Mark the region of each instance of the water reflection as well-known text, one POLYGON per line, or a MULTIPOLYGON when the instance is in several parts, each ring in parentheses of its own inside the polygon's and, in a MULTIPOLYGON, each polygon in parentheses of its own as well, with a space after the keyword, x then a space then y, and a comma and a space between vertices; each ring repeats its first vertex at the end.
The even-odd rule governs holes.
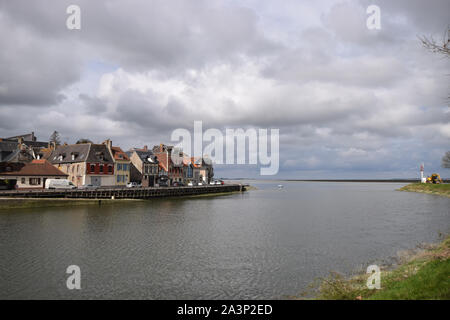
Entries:
POLYGON ((279 190, 277 181, 253 182, 259 189, 247 193, 215 197, 180 199, 158 199, 146 202, 132 201, 110 205, 24 210, 0 214, 0 298, 146 298, 150 299, 253 298, 280 298, 301 292, 315 277, 325 275, 331 270, 346 272, 393 255, 398 250, 412 247, 421 241, 436 241, 439 232, 450 231, 450 199, 429 195, 397 192, 398 184, 348 183, 317 183, 283 182, 283 188, 279 190), (77 292, 67 290, 65 286, 66 269, 69 264, 78 264, 82 271, 82 290, 77 292))

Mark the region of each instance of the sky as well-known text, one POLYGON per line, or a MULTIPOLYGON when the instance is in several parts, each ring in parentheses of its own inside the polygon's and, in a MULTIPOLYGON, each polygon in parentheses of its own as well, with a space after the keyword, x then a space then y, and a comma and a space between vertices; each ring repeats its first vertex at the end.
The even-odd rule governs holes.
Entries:
MULTIPOLYGON (((63 142, 72 143, 83 137, 98 143, 108 138, 123 149, 169 143, 174 128, 192 129, 195 121, 202 121, 204 128, 216 128, 223 131, 227 128, 276 128, 280 131, 279 172, 274 178, 320 179, 327 178, 418 178, 420 164, 425 163, 425 173, 439 172, 443 177, 450 177, 450 170, 440 167, 442 155, 450 149, 449 59, 428 51, 421 46, 418 36, 426 35, 441 41, 450 22, 450 2, 446 0, 357 0, 353 1, 331 0, 306 1, 294 0, 141 0, 56 1, 48 0, 0 0, 0 138, 34 131, 39 140, 47 140, 55 129, 60 133, 63 142), (81 30, 68 30, 66 8, 74 3, 81 8, 81 30), (368 5, 380 6, 380 30, 369 30, 366 25, 368 5)), ((216 177, 260 177, 257 165, 217 166, 216 177)))

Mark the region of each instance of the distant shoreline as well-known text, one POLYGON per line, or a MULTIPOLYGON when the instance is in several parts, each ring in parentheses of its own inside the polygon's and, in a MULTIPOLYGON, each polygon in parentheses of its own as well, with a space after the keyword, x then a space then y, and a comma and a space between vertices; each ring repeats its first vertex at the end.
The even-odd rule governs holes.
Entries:
MULTIPOLYGON (((268 181, 274 181, 297 182, 372 182, 376 183, 379 182, 383 183, 387 182, 392 183, 415 183, 420 182, 419 179, 272 179, 259 179, 251 178, 233 179, 229 179, 223 178, 223 180, 230 180, 239 181, 243 180, 268 181)), ((446 183, 450 183, 450 179, 442 179, 446 183)))
POLYGON ((450 198, 450 185, 448 184, 432 184, 418 183, 414 183, 405 186, 397 190, 401 191, 414 192, 422 193, 431 194, 448 197, 450 198))

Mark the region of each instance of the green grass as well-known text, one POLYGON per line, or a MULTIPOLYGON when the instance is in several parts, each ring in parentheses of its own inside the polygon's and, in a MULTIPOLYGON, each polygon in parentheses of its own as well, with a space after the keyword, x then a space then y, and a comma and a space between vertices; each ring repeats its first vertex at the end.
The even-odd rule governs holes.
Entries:
MULTIPOLYGON (((437 260, 426 263, 416 273, 411 276, 405 275, 408 277, 404 279, 396 279, 394 277, 386 281, 385 285, 387 289, 379 291, 369 297, 370 299, 381 300, 406 299, 413 300, 436 299, 450 299, 450 260, 448 259, 444 261, 437 260)), ((397 277, 402 275, 397 273, 397 277)))
POLYGON ((405 186, 399 189, 401 191, 418 192, 432 194, 440 195, 450 197, 450 184, 430 184, 418 183, 414 183, 405 186))
POLYGON ((361 274, 348 279, 341 275, 336 273, 331 273, 330 277, 318 279, 311 287, 316 289, 315 299, 338 300, 352 300, 356 299, 371 300, 428 300, 426 299, 450 300, 450 235, 441 244, 433 246, 416 254, 407 261, 395 269, 381 271, 381 289, 377 290, 371 290, 367 288, 366 284, 369 274, 361 274))

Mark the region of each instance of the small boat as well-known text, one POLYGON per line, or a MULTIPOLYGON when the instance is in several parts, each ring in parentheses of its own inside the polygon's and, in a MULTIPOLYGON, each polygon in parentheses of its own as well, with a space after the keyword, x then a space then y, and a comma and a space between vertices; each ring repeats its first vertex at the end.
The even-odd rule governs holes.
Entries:
POLYGON ((278 184, 278 189, 282 189, 284 186, 280 184, 279 186, 278 184))

